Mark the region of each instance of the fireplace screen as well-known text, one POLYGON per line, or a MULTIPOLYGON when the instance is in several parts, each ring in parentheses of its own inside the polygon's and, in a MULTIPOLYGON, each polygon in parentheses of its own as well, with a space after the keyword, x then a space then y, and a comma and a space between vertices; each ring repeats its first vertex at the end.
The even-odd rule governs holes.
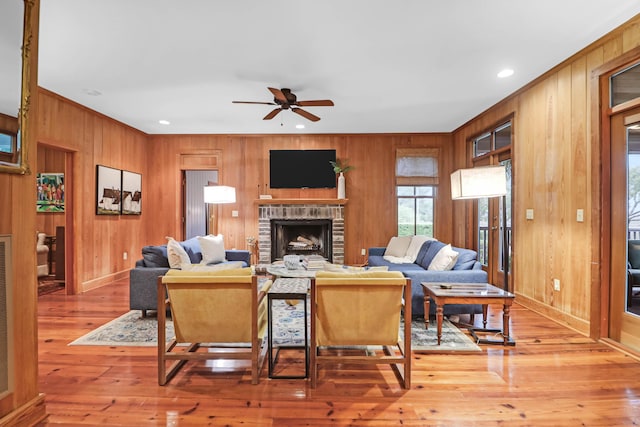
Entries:
POLYGON ((271 261, 281 260, 283 256, 288 254, 311 255, 320 255, 332 263, 332 221, 328 219, 314 219, 310 220, 271 220, 271 236, 272 240, 271 261))

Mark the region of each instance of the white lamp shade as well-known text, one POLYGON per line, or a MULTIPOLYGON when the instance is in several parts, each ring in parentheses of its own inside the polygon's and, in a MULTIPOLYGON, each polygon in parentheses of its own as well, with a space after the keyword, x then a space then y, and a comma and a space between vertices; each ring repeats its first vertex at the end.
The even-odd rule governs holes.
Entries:
POLYGON ((485 166, 473 168, 457 170, 451 174, 451 189, 452 199, 456 200, 463 199, 472 199, 494 197, 502 196, 507 194, 506 177, 505 166, 485 166))
POLYGON ((204 202, 211 204, 236 203, 236 193, 234 187, 226 186, 204 186, 204 202))

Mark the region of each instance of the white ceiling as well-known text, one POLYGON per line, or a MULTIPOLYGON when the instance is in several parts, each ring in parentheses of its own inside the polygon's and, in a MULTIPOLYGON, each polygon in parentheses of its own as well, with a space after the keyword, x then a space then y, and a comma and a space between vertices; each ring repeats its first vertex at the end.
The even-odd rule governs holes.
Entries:
POLYGON ((444 0, 267 0, 41 0, 39 84, 43 87, 150 134, 191 133, 338 133, 449 132, 640 12, 640 0, 444 0), (290 87, 300 100, 333 99, 335 107, 305 107, 323 119, 314 124, 287 110, 268 122, 262 119, 274 106, 233 104, 232 100, 253 101, 273 101, 267 87, 290 87), (516 74, 504 80, 495 75, 504 67, 514 68, 516 74), (159 119, 170 120, 171 126, 158 124, 159 119), (296 130, 297 123, 305 123, 306 129, 296 130), (88 91, 98 91, 101 96, 88 95, 88 91))

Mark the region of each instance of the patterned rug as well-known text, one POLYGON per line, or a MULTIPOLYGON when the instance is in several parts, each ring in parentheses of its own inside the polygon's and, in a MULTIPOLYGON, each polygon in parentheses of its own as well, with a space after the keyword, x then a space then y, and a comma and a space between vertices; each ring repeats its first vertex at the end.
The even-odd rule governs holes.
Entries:
MULTIPOLYGON (((105 324, 70 343, 69 345, 141 346, 156 346, 157 338, 157 321, 153 312, 148 312, 147 318, 142 318, 139 309, 127 313, 105 324)), ((416 352, 476 352, 482 350, 469 337, 449 321, 444 319, 441 345, 437 346, 436 327, 435 322, 430 323, 430 328, 425 330, 423 320, 414 320, 412 324, 412 349, 416 352)), ((275 345, 300 345, 304 343, 304 333, 303 324, 304 312, 302 304, 290 305, 281 300, 274 300, 272 309, 273 319, 273 341, 275 345)), ((173 323, 168 319, 166 330, 166 336, 170 339, 174 336, 173 323)), ((401 324, 400 329, 401 334, 403 329, 401 324)))

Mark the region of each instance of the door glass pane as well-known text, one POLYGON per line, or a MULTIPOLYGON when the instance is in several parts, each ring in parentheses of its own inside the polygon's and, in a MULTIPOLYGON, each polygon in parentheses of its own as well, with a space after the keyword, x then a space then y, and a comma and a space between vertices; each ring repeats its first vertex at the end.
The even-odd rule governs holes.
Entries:
POLYGON ((483 199, 478 199, 477 204, 478 209, 477 213, 478 217, 478 261, 484 266, 488 266, 488 258, 489 226, 489 213, 488 198, 481 198, 483 199))
POLYGON ((627 247, 628 253, 628 265, 626 303, 626 308, 627 312, 640 315, 640 126, 635 126, 627 127, 627 145, 628 149, 627 168, 627 211, 628 215, 627 228, 628 243, 627 247))
MULTIPOLYGON (((511 249, 512 245, 511 220, 511 198, 512 168, 511 159, 500 162, 500 164, 505 166, 507 190, 506 199, 506 208, 507 248, 509 267, 511 266, 511 249)), ((500 235, 500 258, 499 265, 501 270, 504 271, 503 264, 503 251, 505 246, 504 241, 504 237, 503 226, 504 228, 502 209, 504 209, 503 202, 505 202, 505 198, 501 198, 500 215, 501 232, 500 235)), ((507 271, 511 271, 510 267, 507 271)))

